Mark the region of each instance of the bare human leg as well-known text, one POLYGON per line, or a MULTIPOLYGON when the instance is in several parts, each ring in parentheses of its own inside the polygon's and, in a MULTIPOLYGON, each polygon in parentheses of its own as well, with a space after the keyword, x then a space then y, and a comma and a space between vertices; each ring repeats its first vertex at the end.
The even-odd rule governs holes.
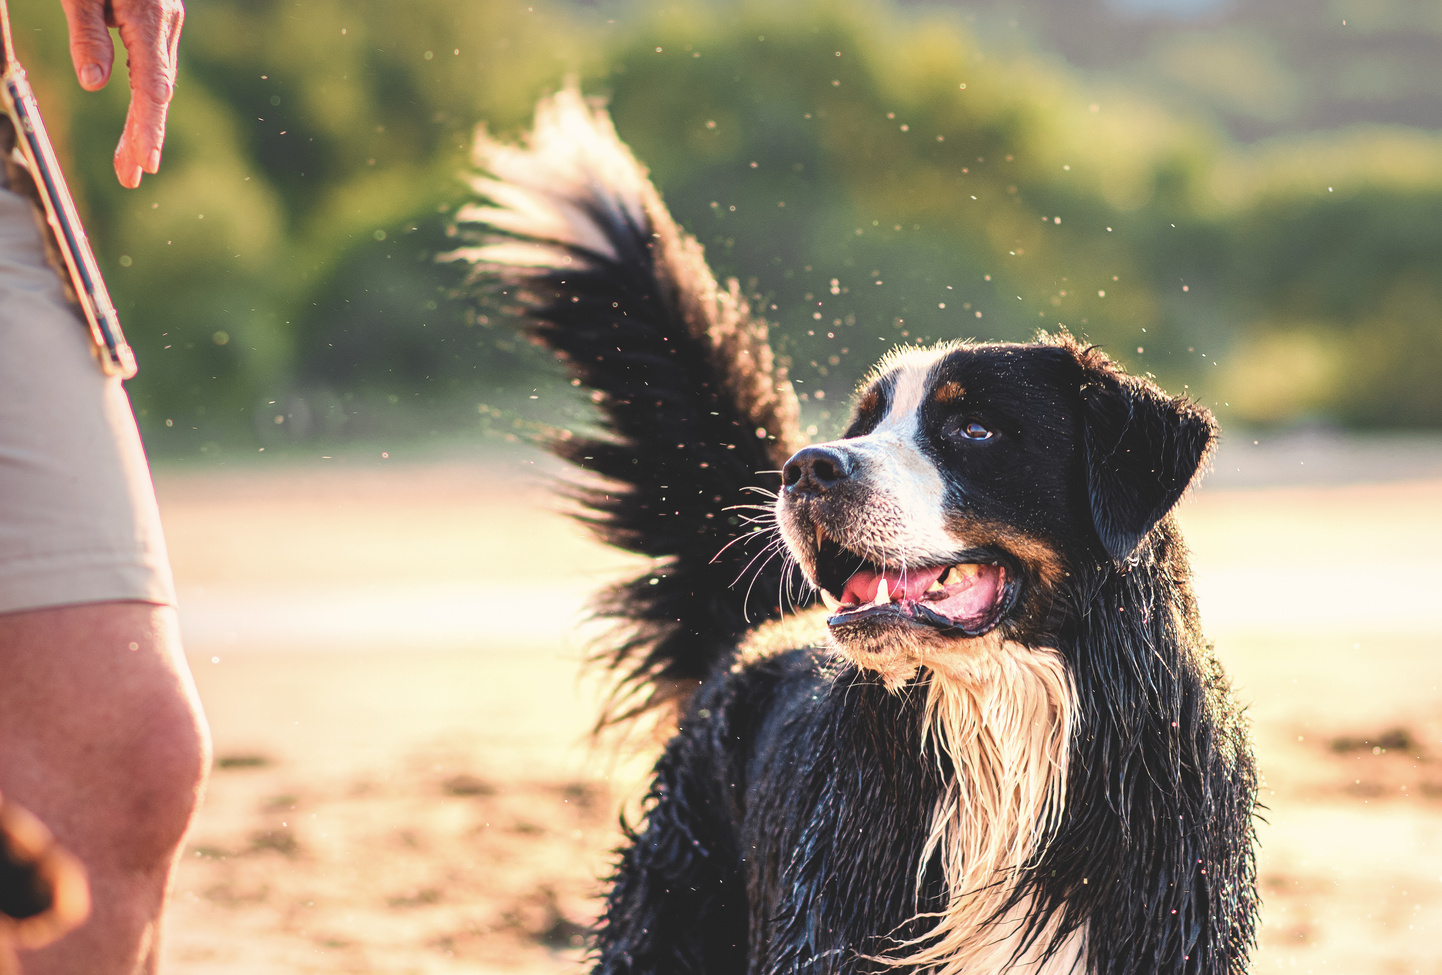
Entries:
POLYGON ((86 923, 51 946, 19 954, 25 975, 127 975, 156 972, 160 919, 179 850, 201 796, 210 763, 209 734, 182 650, 174 608, 150 603, 119 601, 72 605, 0 615, 0 792, 31 810, 82 861, 89 876, 92 910, 86 923))

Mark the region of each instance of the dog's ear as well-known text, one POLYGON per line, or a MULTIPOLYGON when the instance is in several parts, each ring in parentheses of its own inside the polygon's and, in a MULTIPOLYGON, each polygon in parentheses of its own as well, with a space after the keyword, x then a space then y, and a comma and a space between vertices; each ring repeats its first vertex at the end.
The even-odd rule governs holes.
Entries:
POLYGON ((1210 411, 1185 399, 1169 397, 1153 383, 1112 368, 1088 368, 1082 391, 1084 426, 1084 461, 1090 511, 1098 538, 1109 555, 1117 564, 1129 559, 1156 523, 1168 514, 1200 470, 1217 433, 1210 411))

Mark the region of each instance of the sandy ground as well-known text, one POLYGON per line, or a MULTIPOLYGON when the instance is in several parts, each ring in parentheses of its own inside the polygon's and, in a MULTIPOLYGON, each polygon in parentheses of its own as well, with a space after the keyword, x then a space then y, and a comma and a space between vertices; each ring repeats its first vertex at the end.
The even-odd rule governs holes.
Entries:
MULTIPOLYGON (((579 940, 618 837, 617 812, 636 791, 645 762, 587 746, 598 688, 578 676, 587 641, 578 621, 585 593, 630 563, 588 541, 556 511, 525 456, 506 454, 493 460, 396 465, 365 458, 198 470, 161 468, 157 480, 183 601, 181 617, 199 687, 213 725, 218 762, 207 802, 185 852, 169 921, 164 962, 169 973, 445 973, 578 971, 579 940)), ((1442 478, 1430 471, 1389 483, 1296 483, 1285 475, 1223 478, 1185 503, 1184 517, 1209 630, 1251 710, 1266 786, 1262 862, 1265 920, 1256 972, 1442 973, 1442 539, 1442 478)), ((1388 475, 1417 474, 1404 463, 1388 475)))

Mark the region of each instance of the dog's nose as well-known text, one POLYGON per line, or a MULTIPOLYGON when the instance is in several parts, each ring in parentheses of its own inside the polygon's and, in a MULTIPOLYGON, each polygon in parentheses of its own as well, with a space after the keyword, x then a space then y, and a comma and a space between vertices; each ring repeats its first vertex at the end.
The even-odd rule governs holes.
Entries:
POLYGON ((824 494, 851 475, 851 464, 845 453, 837 449, 823 446, 809 446, 796 453, 783 467, 783 481, 786 494, 794 496, 807 496, 824 494))

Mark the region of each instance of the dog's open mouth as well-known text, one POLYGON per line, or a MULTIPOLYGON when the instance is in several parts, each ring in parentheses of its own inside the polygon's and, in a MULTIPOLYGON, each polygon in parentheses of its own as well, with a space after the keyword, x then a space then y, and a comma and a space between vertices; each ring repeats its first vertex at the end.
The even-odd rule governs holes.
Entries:
POLYGON ((987 549, 963 552, 959 561, 947 564, 900 569, 872 563, 828 541, 822 547, 816 572, 823 602, 832 613, 827 623, 834 628, 862 622, 882 622, 886 616, 961 635, 978 636, 992 630, 1002 619, 1016 598, 1016 573, 1009 571, 1002 559, 987 549))

